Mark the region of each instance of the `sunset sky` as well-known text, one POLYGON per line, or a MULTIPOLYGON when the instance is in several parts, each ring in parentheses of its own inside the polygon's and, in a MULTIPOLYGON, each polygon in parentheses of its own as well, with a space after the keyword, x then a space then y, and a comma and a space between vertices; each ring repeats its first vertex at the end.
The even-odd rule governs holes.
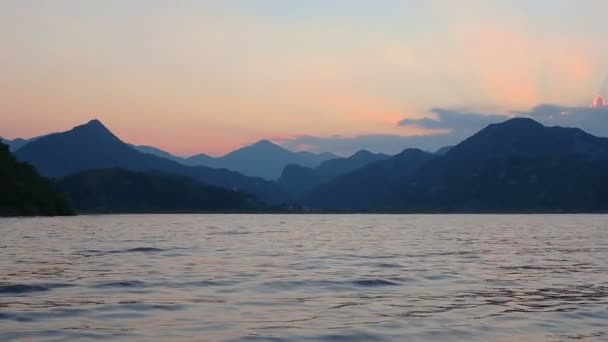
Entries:
MULTIPOLYGON (((119 136, 130 143, 153 145, 177 154, 209 153, 218 155, 265 137, 293 149, 326 150, 343 154, 367 145, 373 150, 393 153, 408 146, 412 135, 432 134, 434 146, 450 142, 446 133, 460 129, 471 121, 527 113, 540 113, 542 103, 556 105, 556 114, 584 111, 580 126, 599 129, 595 115, 601 124, 608 115, 608 110, 587 111, 596 95, 608 95, 608 0, 532 0, 494 1, 287 0, 165 1, 144 0, 62 1, 1 0, 0 11, 0 136, 7 138, 28 137, 67 129, 96 117, 119 136)), ((567 121, 577 126, 580 122, 572 115, 567 121)))

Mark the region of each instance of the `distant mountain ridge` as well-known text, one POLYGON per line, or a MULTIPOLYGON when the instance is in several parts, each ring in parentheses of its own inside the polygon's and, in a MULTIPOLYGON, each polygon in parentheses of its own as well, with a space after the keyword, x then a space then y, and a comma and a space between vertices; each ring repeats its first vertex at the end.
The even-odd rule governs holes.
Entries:
POLYGON ((490 125, 441 155, 409 150, 387 160, 374 163, 322 185, 301 201, 307 205, 331 210, 354 210, 424 212, 493 212, 516 211, 597 211, 608 210, 608 139, 595 137, 579 129, 556 127, 546 127, 533 120, 525 118, 515 118, 502 123, 490 125))
POLYGON ((220 157, 214 157, 204 154, 199 154, 189 157, 179 157, 157 148, 150 146, 139 146, 133 145, 133 147, 142 152, 151 154, 178 162, 191 166, 205 166, 215 168, 223 168, 242 173, 242 174, 254 177, 260 177, 269 180, 275 180, 279 178, 283 169, 286 165, 293 164, 309 167, 315 167, 323 162, 332 159, 339 157, 330 153, 292 152, 268 140, 262 140, 254 144, 238 149, 220 157))
POLYGON ((17 138, 12 140, 4 139, 5 138, 0 138, 0 142, 1 142, 9 146, 9 151, 13 152, 17 150, 27 144, 30 140, 34 140, 38 138, 36 137, 37 138, 27 139, 17 138))
POLYGON ((434 158, 434 155, 417 149, 407 149, 392 157, 374 162, 348 173, 342 175, 322 184, 304 197, 303 202, 313 207, 334 210, 366 210, 378 208, 378 204, 384 197, 386 193, 390 192, 393 188, 402 184, 403 180, 408 178, 415 174, 418 168, 434 158))
MULTIPOLYGON (((187 157, 177 156, 154 146, 127 144, 133 148, 141 152, 177 162, 189 166, 203 166, 220 169, 226 169, 238 172, 249 177, 259 177, 269 180, 275 180, 279 178, 284 167, 289 164, 296 164, 308 167, 315 167, 328 160, 340 158, 336 155, 331 153, 293 152, 267 140, 262 140, 254 144, 238 149, 220 157, 215 157, 202 153, 187 157)), ((45 135, 27 139, 20 138, 9 140, 0 138, 2 142, 10 146, 10 152, 15 152, 27 144, 45 136, 45 135)))
POLYGON ((253 175, 271 180, 275 180, 279 178, 284 167, 289 164, 297 164, 303 166, 312 167, 316 166, 325 161, 337 156, 329 154, 316 154, 308 152, 293 152, 286 149, 267 140, 262 140, 252 145, 247 146, 229 153, 223 157, 215 158, 207 163, 205 166, 225 168, 232 170, 243 172, 244 174, 253 175))
POLYGON ((184 162, 184 158, 177 156, 174 155, 161 149, 157 148, 153 146, 143 145, 137 145, 129 144, 130 146, 139 151, 144 153, 171 160, 177 162, 182 163, 184 162))
POLYGON ((40 173, 48 177, 61 178, 71 174, 87 170, 106 168, 121 168, 132 171, 156 171, 181 175, 190 177, 206 184, 232 189, 238 189, 255 195, 261 200, 271 203, 282 203, 287 199, 287 195, 277 184, 258 178, 248 177, 232 171, 215 169, 200 166, 196 167, 191 167, 166 159, 149 154, 140 152, 123 142, 111 132, 98 120, 93 120, 85 124, 78 126, 66 132, 52 134, 38 139, 29 143, 14 153, 18 159, 29 162, 35 166, 40 173))
POLYGON ((347 158, 337 158, 325 161, 315 168, 308 168, 303 166, 292 164, 285 167, 278 181, 289 193, 295 196, 301 196, 311 191, 320 185, 342 175, 349 173, 374 162, 390 158, 390 156, 382 153, 375 154, 365 150, 361 150, 347 158))
MULTIPOLYGON (((245 176, 237 172, 200 166, 189 166, 153 155, 164 152, 151 147, 141 147, 151 153, 143 153, 123 142, 98 121, 94 120, 71 130, 34 139, 15 152, 17 159, 33 164, 43 176, 58 178, 97 169, 120 168, 130 173, 118 173, 109 178, 119 183, 134 177, 131 173, 158 174, 173 175, 180 180, 150 178, 150 184, 171 184, 183 188, 190 178, 201 184, 200 193, 193 197, 205 203, 205 186, 222 187, 228 192, 237 190, 254 195, 261 200, 274 205, 289 203, 289 208, 318 211, 374 212, 546 212, 579 211, 583 212, 608 211, 608 138, 597 137, 575 128, 547 127, 529 118, 516 118, 488 126, 456 145, 432 153, 409 148, 393 157, 361 150, 350 157, 327 160, 312 168, 294 164, 287 164, 277 182, 245 176)), ((221 157, 234 168, 262 164, 269 160, 284 162, 295 155, 310 157, 306 152, 296 153, 285 150, 269 141, 263 141, 221 157)))

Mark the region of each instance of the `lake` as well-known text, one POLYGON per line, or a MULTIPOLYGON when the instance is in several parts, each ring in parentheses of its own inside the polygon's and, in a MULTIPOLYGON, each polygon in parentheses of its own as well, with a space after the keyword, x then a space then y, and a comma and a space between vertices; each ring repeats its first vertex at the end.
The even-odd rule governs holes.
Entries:
POLYGON ((55 341, 67 340, 190 341, 461 341, 608 341, 608 216, 598 215, 110 215, 57 218, 0 218, 0 340, 55 341))

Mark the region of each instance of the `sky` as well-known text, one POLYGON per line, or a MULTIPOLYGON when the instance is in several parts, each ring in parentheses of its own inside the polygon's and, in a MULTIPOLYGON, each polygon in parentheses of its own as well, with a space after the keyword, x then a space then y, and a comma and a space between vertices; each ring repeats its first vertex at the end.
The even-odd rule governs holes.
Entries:
POLYGON ((126 142, 155 146, 183 156, 202 152, 217 155, 266 138, 295 150, 328 151, 346 155, 364 147, 375 152, 396 153, 407 147, 435 148, 452 144, 492 122, 515 116, 532 116, 544 123, 578 126, 595 134, 608 136, 607 108, 589 109, 596 95, 608 96, 608 0, 507 0, 503 1, 459 0, 228 0, 224 1, 90 0, 2 0, 0 8, 0 136, 10 139, 63 131, 96 117, 126 142))

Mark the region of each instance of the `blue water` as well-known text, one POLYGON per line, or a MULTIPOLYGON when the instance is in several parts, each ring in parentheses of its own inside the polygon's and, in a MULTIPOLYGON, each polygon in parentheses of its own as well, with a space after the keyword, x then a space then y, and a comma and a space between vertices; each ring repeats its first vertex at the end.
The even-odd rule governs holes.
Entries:
POLYGON ((0 341, 122 340, 135 341, 426 341, 608 341, 608 215, 162 215, 110 215, 61 218, 0 219, 0 341))

